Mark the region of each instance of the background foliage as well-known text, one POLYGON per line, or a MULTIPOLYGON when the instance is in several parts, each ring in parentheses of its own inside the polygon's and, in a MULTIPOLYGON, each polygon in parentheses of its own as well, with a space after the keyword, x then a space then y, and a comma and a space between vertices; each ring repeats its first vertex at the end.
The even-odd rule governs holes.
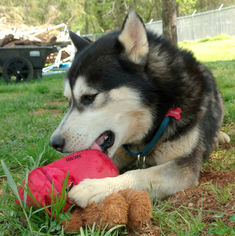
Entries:
MULTIPOLYGON (((162 7, 161 0, 39 0, 0 0, 0 17, 7 17, 12 22, 16 24, 23 23, 30 25, 51 24, 67 23, 73 31, 81 30, 81 34, 92 33, 106 32, 120 27, 125 16, 129 9, 135 9, 146 23, 152 19, 155 20, 161 19, 162 11, 162 7)), ((176 0, 177 4, 177 15, 180 16, 191 14, 197 9, 197 12, 219 8, 218 7, 223 3, 225 7, 235 4, 235 0, 176 0)))

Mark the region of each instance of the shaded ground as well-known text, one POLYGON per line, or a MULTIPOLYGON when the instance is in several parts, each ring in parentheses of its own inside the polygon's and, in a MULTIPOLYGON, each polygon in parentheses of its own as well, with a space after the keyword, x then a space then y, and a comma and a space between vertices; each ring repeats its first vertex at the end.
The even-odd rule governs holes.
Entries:
POLYGON ((62 114, 63 113, 61 109, 64 107, 67 107, 67 102, 63 101, 49 101, 45 103, 44 104, 45 108, 43 108, 36 110, 32 112, 34 115, 38 115, 47 113, 48 115, 48 113, 52 115, 53 116, 57 116, 62 114))
MULTIPOLYGON (((145 235, 154 236, 163 235, 162 232, 166 235, 234 235, 232 229, 235 229, 235 220, 231 221, 231 217, 235 215, 235 166, 230 164, 234 157, 234 153, 235 143, 227 144, 220 146, 218 150, 212 153, 210 160, 201 172, 199 182, 200 182, 199 186, 190 188, 183 191, 179 192, 165 200, 157 203, 154 215, 154 219, 151 226, 141 229, 137 232, 129 232, 128 235, 145 235), (189 210, 192 218, 197 218, 201 211, 201 216, 200 221, 198 224, 199 230, 195 231, 184 231, 184 225, 175 231, 163 222, 162 218, 156 217, 162 210, 163 214, 163 217, 166 217, 166 221, 170 220, 167 217, 177 211, 181 208, 181 213, 185 210, 186 214, 182 214, 183 218, 187 218, 189 210), (225 169, 221 168, 218 171, 216 165, 223 166, 220 164, 226 164, 227 164, 225 169), (162 209, 157 207, 159 204, 169 206, 162 209), (220 155, 225 151, 229 156, 228 160, 226 160, 227 155, 220 155), (215 233, 217 230, 223 233, 215 233), (203 225, 201 227, 200 223, 201 221, 203 225)), ((175 224, 182 224, 182 222, 178 222, 177 215, 175 213, 175 224)), ((0 196, 2 195, 2 191, 0 189, 0 196)))
POLYGON ((52 110, 46 109, 39 109, 37 110, 32 112, 33 114, 38 115, 42 114, 49 113, 53 116, 61 115, 61 111, 58 109, 50 109, 52 110))
MULTIPOLYGON (((226 156, 221 154, 221 152, 231 153, 229 161, 234 158, 235 143, 230 144, 225 144, 218 149, 219 155, 216 151, 212 153, 210 163, 203 168, 200 175, 199 186, 190 188, 175 194, 167 199, 156 204, 155 209, 153 224, 151 227, 139 230, 138 235, 162 235, 161 231, 168 235, 178 235, 184 233, 183 235, 234 235, 235 227, 235 219, 231 221, 231 217, 235 215, 235 171, 234 162, 228 164, 225 169, 220 168, 218 171, 216 165, 223 165, 226 160, 226 156), (184 217, 184 223, 188 221, 189 224, 194 223, 200 218, 196 224, 197 230, 193 231, 188 230, 187 233, 183 230, 188 227, 182 226, 172 232, 168 225, 165 223, 173 218, 167 218, 171 213, 175 218, 176 224, 182 224, 182 221, 177 222, 177 218, 184 217), (195 218, 195 220, 189 221, 187 217, 195 218), (163 206, 167 205, 167 207, 160 208, 159 205, 163 206), (166 222, 164 221, 164 217, 167 217, 166 222)), ((136 233, 131 233, 128 235, 136 235, 136 233)))
POLYGON ((215 216, 215 212, 219 212, 217 213, 220 214, 224 213, 223 220, 229 227, 235 226, 234 222, 230 222, 229 219, 235 212, 235 171, 222 171, 218 172, 209 170, 206 170, 201 173, 200 181, 200 185, 195 188, 191 188, 180 192, 169 198, 167 201, 171 203, 174 207, 178 207, 182 206, 191 207, 193 214, 194 208, 196 210, 202 207, 204 211, 203 216, 203 222, 207 223, 211 223, 216 220, 215 216), (227 192, 226 196, 226 188, 228 188, 227 192))
MULTIPOLYGON (((202 210, 202 221, 205 225, 200 235, 206 234, 211 226, 221 218, 224 223, 221 227, 225 227, 225 231, 226 229, 235 227, 235 222, 231 222, 230 219, 235 213, 235 171, 215 171, 209 168, 204 170, 201 174, 200 179, 200 185, 197 187, 191 188, 177 193, 169 198, 163 202, 171 205, 172 207, 166 212, 170 213, 174 208, 179 208, 186 207, 196 218, 198 214, 199 209, 202 210)), ((134 232, 128 235, 152 235, 156 236, 161 235, 160 222, 153 222, 153 225, 144 229, 140 229, 138 233, 134 232)), ((224 234, 212 234, 215 235, 233 235, 227 232, 224 234)), ((173 235, 179 235, 174 233, 173 233, 173 235)))

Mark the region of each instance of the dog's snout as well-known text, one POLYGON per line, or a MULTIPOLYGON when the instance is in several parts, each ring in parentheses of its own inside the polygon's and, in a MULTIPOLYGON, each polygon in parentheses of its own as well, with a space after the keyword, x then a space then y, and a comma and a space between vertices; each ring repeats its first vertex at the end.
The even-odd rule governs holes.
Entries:
POLYGON ((65 140, 62 136, 58 135, 55 136, 50 139, 50 146, 57 150, 57 151, 62 152, 63 152, 63 149, 65 145, 65 140))

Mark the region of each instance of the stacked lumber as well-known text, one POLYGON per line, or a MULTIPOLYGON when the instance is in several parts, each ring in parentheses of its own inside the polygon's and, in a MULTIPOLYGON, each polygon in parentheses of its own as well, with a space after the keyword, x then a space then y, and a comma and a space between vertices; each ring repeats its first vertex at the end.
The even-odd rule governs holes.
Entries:
POLYGON ((28 45, 27 46, 31 45, 38 46, 52 46, 64 44, 70 44, 70 42, 69 41, 65 42, 57 41, 57 37, 55 36, 54 36, 50 39, 47 41, 41 41, 31 40, 22 38, 16 39, 13 34, 8 34, 2 39, 0 39, 0 47, 7 47, 24 46, 28 45))
MULTIPOLYGON (((56 53, 51 53, 51 54, 47 56, 46 60, 46 64, 53 64, 55 61, 58 54, 58 52, 54 52, 56 53)), ((70 55, 66 49, 64 49, 61 54, 61 60, 63 60, 69 57, 70 57, 70 55)))
MULTIPOLYGON (((51 25, 46 25, 32 26, 26 25, 21 22, 11 22, 5 17, 0 18, 0 47, 12 48, 18 46, 51 46, 64 45, 64 44, 68 45, 67 47, 62 49, 61 56, 61 60, 70 58, 71 52, 72 51, 71 47, 73 48, 69 39, 67 28, 67 24, 51 25)), ((53 64, 58 54, 58 52, 52 53, 46 58, 46 64, 53 64)))
MULTIPOLYGON (((57 41, 57 39, 55 36, 53 37, 48 41, 39 41, 31 40, 20 38, 18 39, 13 36, 15 35, 10 34, 8 35, 7 35, 2 39, 0 39, 0 47, 5 47, 10 48, 18 46, 53 46, 65 44, 72 44, 68 41, 65 42, 57 41)), ((48 64, 53 64, 57 56, 58 52, 55 53, 52 53, 47 57, 46 62, 48 64)), ((64 59, 70 56, 68 52, 64 51, 62 51, 61 59, 63 60, 64 59)))
MULTIPOLYGON (((54 46, 67 44, 65 45, 71 45, 71 41, 69 41, 68 35, 65 34, 67 28, 66 24, 54 25, 28 26, 23 24, 12 24, 5 21, 8 20, 4 18, 0 18, 0 47, 12 48, 18 46, 54 46), (60 28, 64 28, 65 29, 61 32, 60 28)), ((46 60, 46 64, 53 64, 58 54, 58 52, 49 55, 46 60)), ((61 55, 61 60, 68 58, 70 55, 70 51, 68 47, 63 48, 61 55)))
MULTIPOLYGON (((0 14, 0 39, 4 38, 5 36, 9 34, 13 34, 16 38, 21 38, 38 41, 49 41, 53 36, 57 37, 59 41, 65 41, 65 37, 61 38, 61 31, 66 31, 67 29, 67 25, 63 23, 56 25, 46 24, 34 26, 32 25, 27 25, 23 23, 20 19, 16 21, 14 19, 13 21, 9 19, 6 16, 2 18, 0 14)), ((66 38, 67 42, 68 38, 66 38)), ((0 8, 1 10, 1 5, 0 8)))

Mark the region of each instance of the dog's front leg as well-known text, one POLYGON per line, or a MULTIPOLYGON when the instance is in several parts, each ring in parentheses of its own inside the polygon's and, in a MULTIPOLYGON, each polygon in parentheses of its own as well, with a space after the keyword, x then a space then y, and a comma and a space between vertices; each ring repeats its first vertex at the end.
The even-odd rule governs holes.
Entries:
POLYGON ((114 192, 119 192, 117 191, 130 188, 132 189, 148 191, 152 196, 154 198, 161 199, 169 195, 173 194, 190 186, 198 184, 198 178, 200 170, 200 163, 193 163, 190 159, 181 161, 179 159, 177 160, 170 161, 164 164, 146 169, 129 171, 119 176, 115 177, 99 179, 86 179, 70 190, 68 197, 78 205, 82 207, 86 207, 90 203, 94 201, 98 202, 102 200, 107 196, 114 192))
POLYGON ((94 202, 98 202, 104 199, 104 198, 112 193, 117 192, 124 189, 131 188, 136 185, 134 177, 135 174, 132 172, 128 172, 126 173, 116 177, 111 177, 99 179, 86 179, 81 182, 77 185, 75 186, 69 191, 68 196, 70 199, 78 205, 84 208, 85 207, 90 203, 94 201, 94 202))

